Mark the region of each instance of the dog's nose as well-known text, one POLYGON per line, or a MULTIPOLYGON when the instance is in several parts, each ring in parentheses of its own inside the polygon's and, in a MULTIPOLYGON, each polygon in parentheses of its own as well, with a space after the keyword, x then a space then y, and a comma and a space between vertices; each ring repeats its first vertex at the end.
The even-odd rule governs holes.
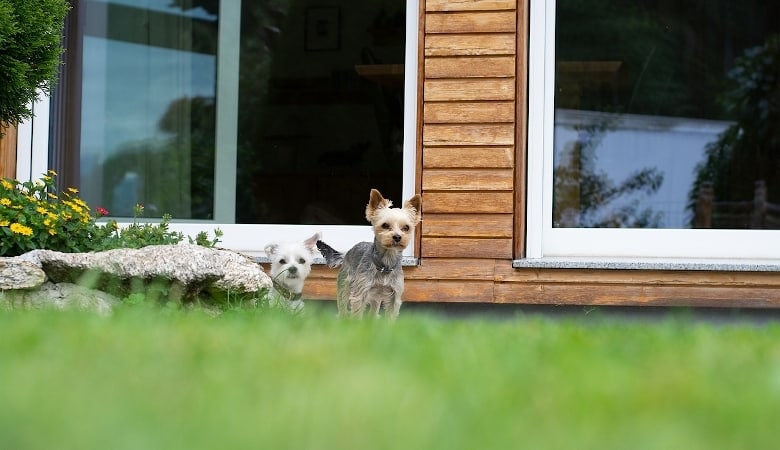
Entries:
POLYGON ((293 266, 291 266, 288 268, 288 272, 292 274, 298 273, 296 272, 298 271, 297 267, 293 266))
POLYGON ((394 236, 393 234, 393 241, 396 242, 396 243, 401 241, 401 236, 399 234, 395 234, 394 236))

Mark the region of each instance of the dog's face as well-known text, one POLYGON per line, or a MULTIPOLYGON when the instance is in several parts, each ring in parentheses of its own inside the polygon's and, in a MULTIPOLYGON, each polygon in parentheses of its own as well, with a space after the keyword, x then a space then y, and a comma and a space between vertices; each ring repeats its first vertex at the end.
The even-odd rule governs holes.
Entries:
POLYGON ((409 245, 411 234, 414 228, 420 220, 420 213, 421 199, 419 195, 414 196, 405 202, 403 208, 392 208, 392 201, 384 199, 378 190, 372 188, 369 202, 366 208, 366 218, 372 225, 377 243, 386 249, 394 249, 400 251, 409 245))
POLYGON ((300 243, 275 243, 267 245, 264 250, 266 254, 271 261, 271 277, 292 292, 296 293, 300 293, 303 287, 304 283, 310 272, 313 258, 318 252, 316 247, 316 243, 322 236, 318 233, 300 243))

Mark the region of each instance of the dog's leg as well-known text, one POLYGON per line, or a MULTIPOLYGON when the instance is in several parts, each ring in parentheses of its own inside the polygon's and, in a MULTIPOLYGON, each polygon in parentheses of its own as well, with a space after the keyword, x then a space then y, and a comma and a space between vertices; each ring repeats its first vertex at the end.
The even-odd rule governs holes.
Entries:
POLYGON ((402 304, 401 295, 396 292, 393 296, 391 301, 388 301, 383 305, 388 319, 394 321, 398 317, 400 310, 402 304))
POLYGON ((370 309, 370 313, 373 318, 379 317, 380 313, 380 310, 382 306, 382 302, 378 300, 374 299, 373 299, 369 301, 370 309))
POLYGON ((349 299, 349 304, 352 317, 358 318, 362 318, 364 306, 365 306, 365 301, 362 296, 350 294, 349 299))
POLYGON ((349 296, 349 288, 343 268, 339 273, 337 277, 337 297, 338 317, 343 318, 347 317, 349 313, 349 305, 350 301, 349 296))

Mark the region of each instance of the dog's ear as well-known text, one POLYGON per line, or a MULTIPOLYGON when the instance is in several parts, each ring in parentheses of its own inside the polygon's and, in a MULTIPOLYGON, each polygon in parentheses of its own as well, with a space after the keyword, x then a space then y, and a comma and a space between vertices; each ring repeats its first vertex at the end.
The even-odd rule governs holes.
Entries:
POLYGON ((410 214, 415 224, 421 221, 421 197, 418 193, 405 202, 404 207, 405 210, 409 211, 410 214))
POLYGON ((369 202, 366 208, 366 217, 369 222, 373 223, 377 212, 382 209, 388 208, 392 205, 391 201, 384 198, 378 190, 372 189, 370 193, 370 197, 369 202))
POLYGON ((267 256, 270 257, 275 254, 278 250, 280 245, 276 244, 269 244, 265 246, 264 250, 267 256))
POLYGON ((321 233, 317 232, 312 236, 304 241, 303 243, 306 248, 313 254, 317 253, 318 251, 316 245, 317 241, 321 239, 322 235, 321 233))

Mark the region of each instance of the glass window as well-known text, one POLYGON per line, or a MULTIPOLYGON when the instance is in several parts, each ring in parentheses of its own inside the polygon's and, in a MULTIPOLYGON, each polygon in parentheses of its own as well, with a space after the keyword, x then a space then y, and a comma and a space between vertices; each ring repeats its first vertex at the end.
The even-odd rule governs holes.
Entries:
POLYGON ((752 230, 780 230, 780 129, 773 125, 780 122, 780 3, 763 0, 714 0, 705 2, 592 0, 533 1, 532 6, 532 36, 543 36, 531 48, 531 107, 529 137, 529 163, 541 169, 541 175, 530 174, 529 242, 531 256, 570 255, 675 256, 778 257, 760 246, 777 241, 777 233, 695 233, 693 229, 752 230), (742 239, 749 241, 741 250, 727 250, 730 244, 739 246, 742 239), (541 97, 534 92, 534 86, 543 86, 541 97), (725 235, 733 242, 721 247, 725 235), (537 122, 533 108, 543 117, 537 122))
POLYGON ((213 217, 213 205, 214 113, 217 54, 217 15, 202 9, 185 10, 169 6, 170 2, 86 1, 85 6, 86 17, 83 36, 81 144, 79 150, 82 193, 88 204, 105 206, 114 216, 131 216, 135 203, 144 203, 148 217, 159 217, 166 212, 177 218, 206 219, 213 217))
MULTIPOLYGON (((411 195, 414 184, 414 110, 416 89, 406 89, 406 72, 416 67, 416 39, 411 52, 407 45, 407 4, 392 0, 317 2, 313 0, 89 0, 77 3, 81 51, 68 62, 79 65, 81 82, 70 100, 80 103, 79 142, 61 151, 78 161, 78 173, 65 181, 79 187, 88 204, 105 207, 114 217, 131 217, 134 204, 143 203, 147 219, 169 214, 186 233, 191 222, 233 225, 235 233, 226 233, 225 240, 235 239, 234 247, 246 249, 246 238, 259 230, 238 225, 265 225, 269 241, 286 225, 366 226, 363 210, 371 187, 398 201, 411 195)), ((411 6, 415 19, 411 30, 416 33, 416 6, 411 6)), ((260 249, 265 242, 255 242, 251 247, 260 249)), ((354 232, 347 241, 354 243, 354 232)))
POLYGON ((556 14, 555 53, 555 99, 553 225, 557 227, 710 228, 780 228, 780 129, 772 125, 780 122, 780 3, 763 0, 713 0, 705 2, 651 1, 558 0, 556 14))

